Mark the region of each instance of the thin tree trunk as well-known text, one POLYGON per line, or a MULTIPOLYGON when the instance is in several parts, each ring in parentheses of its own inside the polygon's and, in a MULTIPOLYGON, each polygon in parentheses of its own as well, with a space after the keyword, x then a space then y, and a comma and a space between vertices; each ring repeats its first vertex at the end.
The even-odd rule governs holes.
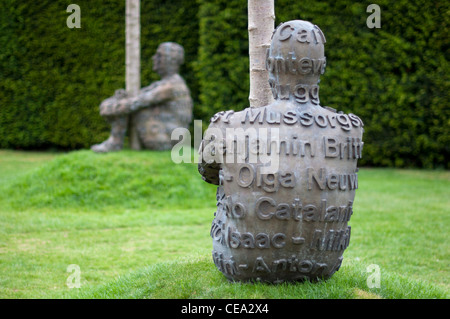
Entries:
MULTIPOLYGON (((140 69, 140 0, 126 0, 126 90, 129 96, 136 96, 139 92, 141 86, 140 69)), ((133 116, 130 116, 129 123, 129 127, 130 147, 138 151, 141 147, 137 133, 133 116)))
POLYGON ((248 0, 248 21, 249 43, 250 73, 250 87, 249 102, 251 107, 258 107, 266 105, 273 101, 271 90, 268 81, 268 73, 265 66, 266 50, 270 47, 270 43, 275 21, 274 4, 274 0, 248 0))

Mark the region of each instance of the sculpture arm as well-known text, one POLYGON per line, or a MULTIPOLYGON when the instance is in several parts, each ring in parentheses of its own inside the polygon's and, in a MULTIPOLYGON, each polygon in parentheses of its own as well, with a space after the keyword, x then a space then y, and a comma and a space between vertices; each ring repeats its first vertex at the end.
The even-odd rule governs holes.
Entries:
POLYGON ((198 170, 201 175, 202 175, 202 179, 208 183, 216 185, 220 184, 219 172, 220 174, 221 165, 217 163, 209 163, 209 164, 204 161, 203 161, 198 164, 198 170))
POLYGON ((165 102, 174 98, 173 84, 166 82, 159 81, 141 90, 137 97, 128 97, 124 90, 117 90, 115 95, 103 101, 100 106, 100 115, 105 117, 120 116, 127 115, 140 109, 165 102))
POLYGON ((225 138, 225 130, 212 122, 206 131, 205 130, 204 138, 200 144, 199 153, 201 157, 201 161, 198 165, 198 170, 204 180, 210 184, 221 185, 220 177, 220 173, 225 157, 225 145, 226 147, 225 138))
POLYGON ((128 114, 128 99, 125 90, 121 89, 115 91, 115 95, 106 99, 101 102, 100 107, 100 115, 104 117, 111 117, 124 115, 128 114))
POLYGON ((140 109, 150 107, 153 105, 160 104, 171 99, 175 98, 174 94, 174 90, 173 84, 165 82, 167 83, 161 83, 153 84, 146 88, 142 89, 138 96, 130 99, 130 112, 134 112, 140 109))

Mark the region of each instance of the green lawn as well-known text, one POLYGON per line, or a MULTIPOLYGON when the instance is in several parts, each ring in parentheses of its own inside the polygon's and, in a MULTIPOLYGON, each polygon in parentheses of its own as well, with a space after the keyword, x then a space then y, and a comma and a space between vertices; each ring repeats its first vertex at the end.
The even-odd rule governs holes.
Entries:
POLYGON ((202 181, 195 164, 173 164, 169 152, 141 152, 125 151, 109 154, 97 154, 87 151, 52 153, 0 151, 0 298, 292 298, 448 298, 450 279, 449 273, 450 251, 448 242, 450 203, 450 173, 446 171, 377 169, 361 169, 352 219, 352 238, 344 256, 343 266, 329 281, 316 283, 286 284, 273 286, 260 284, 231 284, 216 270, 210 256, 212 244, 209 232, 215 209, 215 187, 202 181), (378 264, 381 275, 381 288, 367 288, 367 265, 378 264), (82 287, 70 289, 66 283, 73 273, 66 271, 71 263, 79 266, 82 287))

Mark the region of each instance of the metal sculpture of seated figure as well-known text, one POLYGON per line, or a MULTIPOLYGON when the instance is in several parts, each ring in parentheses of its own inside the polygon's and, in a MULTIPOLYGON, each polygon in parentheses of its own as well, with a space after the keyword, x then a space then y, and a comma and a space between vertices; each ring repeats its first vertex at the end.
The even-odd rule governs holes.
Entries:
POLYGON ((188 128, 192 118, 193 103, 191 98, 189 89, 184 80, 179 74, 179 69, 184 60, 184 50, 182 46, 173 42, 165 42, 160 44, 153 58, 153 69, 162 79, 142 88, 136 97, 128 97, 124 89, 116 90, 115 95, 103 101, 100 105, 100 115, 106 119, 111 125, 111 132, 109 138, 100 144, 93 145, 91 149, 96 152, 108 152, 122 150, 130 116, 134 117, 139 142, 145 149, 160 150, 169 150, 177 141, 171 141, 171 134, 174 129, 181 127, 188 128))
POLYGON ((231 281, 259 281, 275 283, 330 278, 341 266, 343 252, 349 244, 351 228, 348 223, 353 212, 353 205, 357 183, 357 162, 362 154, 363 122, 354 114, 345 114, 332 108, 320 105, 318 84, 320 75, 324 73, 326 60, 324 53, 325 36, 318 26, 306 21, 294 20, 281 24, 275 31, 265 60, 274 102, 258 108, 249 108, 236 112, 231 110, 219 112, 213 116, 200 147, 203 161, 199 163, 199 171, 205 181, 218 186, 216 198, 217 206, 210 232, 213 244, 212 258, 217 268, 231 281))

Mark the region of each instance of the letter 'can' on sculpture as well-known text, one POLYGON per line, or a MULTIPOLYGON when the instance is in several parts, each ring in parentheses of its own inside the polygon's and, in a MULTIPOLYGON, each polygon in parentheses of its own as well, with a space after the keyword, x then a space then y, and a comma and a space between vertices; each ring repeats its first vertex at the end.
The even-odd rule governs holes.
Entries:
POLYGON ((216 200, 217 206, 210 233, 213 245, 212 258, 218 269, 231 281, 260 281, 273 283, 330 278, 341 266, 344 250, 349 246, 351 233, 350 221, 358 182, 357 162, 363 151, 363 121, 355 114, 345 114, 332 108, 320 105, 319 92, 319 77, 325 72, 326 62, 324 52, 325 36, 318 26, 306 21, 294 20, 282 24, 275 29, 267 54, 266 62, 274 103, 258 108, 248 108, 239 112, 230 111, 218 113, 213 117, 200 147, 203 160, 199 165, 199 171, 206 182, 218 185, 216 200))

